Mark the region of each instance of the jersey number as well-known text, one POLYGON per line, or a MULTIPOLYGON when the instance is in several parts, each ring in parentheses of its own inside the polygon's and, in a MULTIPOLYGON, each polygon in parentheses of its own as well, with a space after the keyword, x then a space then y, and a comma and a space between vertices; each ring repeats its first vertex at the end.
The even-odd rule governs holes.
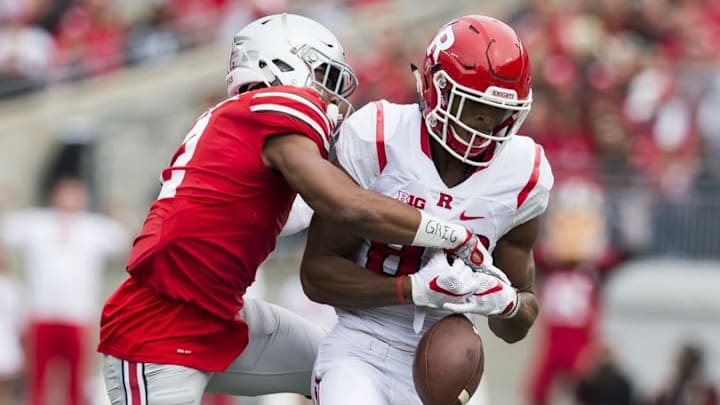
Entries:
POLYGON ((423 247, 411 246, 388 245, 376 242, 371 242, 371 246, 368 252, 368 256, 366 268, 377 273, 395 276, 396 275, 402 275, 413 274, 419 270, 424 249, 423 247), (388 266, 385 265, 387 261, 388 266))
POLYGON ((208 112, 200 117, 185 138, 172 160, 171 167, 162 172, 162 187, 159 194, 158 199, 169 198, 174 197, 178 188, 184 179, 185 173, 185 167, 192 157, 195 152, 197 145, 209 122, 212 113, 208 112), (169 171, 169 178, 165 176, 169 171))
MULTIPOLYGON (((376 242, 372 242, 367 254, 366 268, 374 272, 392 276, 413 274, 420 269, 425 248, 424 247, 410 246, 388 245, 376 242)), ((489 238, 483 235, 476 234, 485 248, 489 249, 489 238)))

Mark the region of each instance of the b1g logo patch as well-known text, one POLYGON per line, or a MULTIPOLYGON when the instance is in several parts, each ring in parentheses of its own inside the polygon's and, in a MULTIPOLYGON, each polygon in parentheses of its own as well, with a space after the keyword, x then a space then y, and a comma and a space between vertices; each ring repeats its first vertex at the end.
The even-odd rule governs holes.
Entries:
POLYGON ((423 209, 427 202, 425 198, 419 197, 407 192, 402 190, 398 190, 397 200, 404 203, 419 209, 423 209))
MULTIPOLYGON (((396 199, 404 203, 412 206, 416 208, 421 209, 425 208, 427 202, 426 198, 417 196, 403 190, 398 190, 396 199)), ((437 197, 437 201, 435 201, 435 205, 442 208, 448 209, 452 209, 453 196, 440 192, 437 197)))

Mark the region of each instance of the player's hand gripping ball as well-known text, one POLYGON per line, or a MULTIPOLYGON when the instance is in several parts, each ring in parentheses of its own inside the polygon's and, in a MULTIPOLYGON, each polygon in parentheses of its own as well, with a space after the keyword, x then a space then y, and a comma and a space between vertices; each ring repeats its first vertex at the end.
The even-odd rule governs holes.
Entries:
POLYGON ((484 358, 482 342, 479 334, 470 321, 464 315, 456 314, 445 317, 430 328, 421 339, 416 350, 413 371, 413 376, 416 390, 424 405, 462 405, 466 403, 478 387, 484 368, 484 358))

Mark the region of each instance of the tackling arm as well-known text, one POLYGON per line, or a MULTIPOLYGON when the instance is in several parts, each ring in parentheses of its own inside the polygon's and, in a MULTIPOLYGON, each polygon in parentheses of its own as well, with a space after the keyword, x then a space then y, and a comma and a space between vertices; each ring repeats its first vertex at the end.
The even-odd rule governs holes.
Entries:
POLYGON ((268 138, 263 149, 262 157, 266 165, 280 172, 290 184, 320 216, 326 217, 345 230, 350 230, 369 239, 381 242, 449 249, 456 249, 468 243, 469 232, 462 226, 438 220, 396 200, 371 191, 364 190, 356 184, 342 171, 321 157, 316 145, 312 140, 304 136, 290 135, 281 135, 268 138))
MULTIPOLYGON (((360 309, 399 304, 400 300, 396 288, 396 278, 384 276, 363 269, 350 259, 354 255, 361 243, 361 238, 347 231, 340 225, 322 217, 314 216, 309 231, 306 247, 301 266, 300 275, 304 291, 311 300, 347 309, 360 309)), ((412 295, 410 283, 407 277, 403 277, 401 287, 403 296, 409 300, 412 295)))
POLYGON ((517 314, 513 318, 488 317, 488 324, 494 334, 509 343, 513 343, 522 340, 527 334, 538 315, 539 305, 534 290, 535 266, 532 254, 532 248, 539 231, 540 219, 537 217, 527 222, 517 226, 499 240, 493 254, 494 263, 498 268, 502 269, 518 292, 520 308, 517 314))

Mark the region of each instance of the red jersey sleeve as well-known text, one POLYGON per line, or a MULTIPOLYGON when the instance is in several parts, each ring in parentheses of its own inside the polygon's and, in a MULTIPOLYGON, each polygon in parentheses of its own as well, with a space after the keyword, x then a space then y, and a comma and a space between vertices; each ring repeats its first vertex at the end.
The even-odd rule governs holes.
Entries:
POLYGON ((260 90, 252 94, 249 104, 252 118, 262 137, 281 134, 300 134, 308 136, 316 143, 322 155, 326 158, 330 147, 330 140, 334 125, 325 112, 325 105, 316 92, 310 89, 287 86, 280 86, 260 90))

